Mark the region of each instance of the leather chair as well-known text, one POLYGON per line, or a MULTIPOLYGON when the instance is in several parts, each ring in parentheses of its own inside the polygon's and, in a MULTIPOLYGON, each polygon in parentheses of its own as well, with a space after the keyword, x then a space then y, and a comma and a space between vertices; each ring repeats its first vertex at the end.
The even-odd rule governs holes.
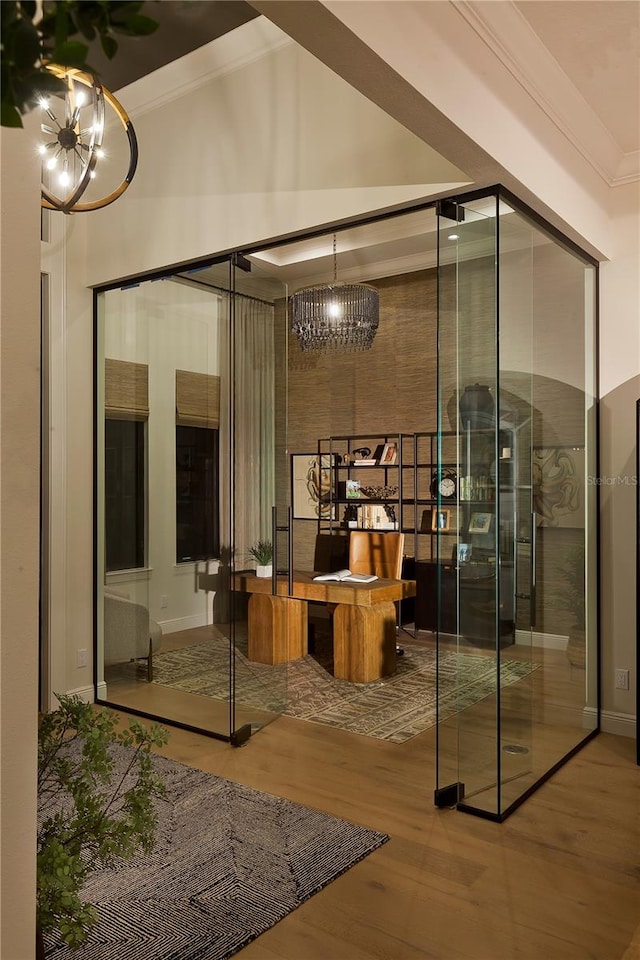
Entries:
POLYGON ((352 573, 372 574, 384 579, 401 579, 402 563, 404 547, 404 533, 375 531, 353 530, 350 535, 349 542, 349 561, 348 566, 352 573))
MULTIPOLYGON (((404 544, 404 533, 375 531, 352 530, 349 539, 349 553, 348 568, 352 573, 373 574, 382 579, 401 579, 404 544)), ((401 655, 405 652, 400 646, 396 645, 396 655, 401 655)), ((335 605, 328 605, 330 616, 335 611, 335 605)))
MULTIPOLYGON (((389 579, 401 579, 404 547, 404 533, 394 532, 372 532, 355 530, 350 533, 349 548, 349 569, 354 573, 374 574, 380 578, 389 579)), ((396 644, 396 654, 400 656, 404 654, 403 648, 396 644)))

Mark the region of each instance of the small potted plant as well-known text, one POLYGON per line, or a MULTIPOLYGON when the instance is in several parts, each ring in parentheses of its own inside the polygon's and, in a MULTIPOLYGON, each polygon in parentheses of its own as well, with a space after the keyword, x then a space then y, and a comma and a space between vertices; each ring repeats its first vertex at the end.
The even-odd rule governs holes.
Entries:
POLYGON ((256 577, 268 578, 272 576, 272 568, 273 550, 271 541, 265 540, 259 540, 249 548, 249 553, 252 559, 256 560, 256 577))

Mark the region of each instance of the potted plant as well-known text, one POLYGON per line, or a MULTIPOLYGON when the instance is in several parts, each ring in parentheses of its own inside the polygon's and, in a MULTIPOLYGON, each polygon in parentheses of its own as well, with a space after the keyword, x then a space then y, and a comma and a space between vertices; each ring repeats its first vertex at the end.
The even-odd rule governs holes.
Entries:
POLYGON ((256 560, 256 577, 268 578, 272 576, 272 568, 273 550, 271 541, 267 540, 259 540, 249 548, 249 553, 252 559, 256 560))
POLYGON ((583 543, 567 550, 564 562, 560 569, 564 577, 564 584, 562 592, 558 594, 558 601, 560 605, 571 613, 573 622, 571 627, 567 649, 567 655, 571 665, 584 668, 585 664, 585 549, 583 543))
POLYGON ((153 799, 165 793, 164 783, 153 767, 151 747, 164 745, 168 738, 167 730, 156 724, 146 727, 134 719, 127 728, 118 729, 119 716, 111 711, 98 710, 76 697, 59 696, 60 708, 43 715, 39 723, 38 750, 37 915, 37 960, 44 959, 44 935, 56 932, 72 950, 82 946, 97 921, 97 908, 81 898, 81 890, 89 873, 96 868, 132 858, 138 850, 151 851, 154 845, 156 820, 153 799))

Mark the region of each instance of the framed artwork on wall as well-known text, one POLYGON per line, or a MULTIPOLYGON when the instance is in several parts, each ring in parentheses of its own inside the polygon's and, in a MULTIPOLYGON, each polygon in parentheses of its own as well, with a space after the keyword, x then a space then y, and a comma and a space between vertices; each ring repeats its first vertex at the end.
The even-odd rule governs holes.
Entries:
POLYGON ((291 454, 291 498, 293 519, 301 519, 314 520, 335 518, 335 507, 332 501, 335 495, 335 472, 333 468, 336 461, 335 455, 325 454, 321 455, 308 453, 291 454))
POLYGON ((585 451, 583 446, 555 446, 551 447, 534 448, 532 466, 534 508, 544 526, 567 528, 584 528, 585 522, 585 451))

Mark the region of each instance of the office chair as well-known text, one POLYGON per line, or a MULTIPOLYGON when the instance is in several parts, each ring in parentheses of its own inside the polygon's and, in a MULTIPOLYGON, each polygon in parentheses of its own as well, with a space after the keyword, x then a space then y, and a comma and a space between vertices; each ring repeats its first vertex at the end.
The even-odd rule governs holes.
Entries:
MULTIPOLYGON (((404 545, 404 533, 375 531, 352 530, 349 539, 349 569, 354 573, 374 574, 380 578, 401 580, 404 545)), ((405 651, 396 643, 396 654, 401 656, 405 651)))
POLYGON ((373 574, 384 579, 401 579, 402 564, 404 544, 404 534, 396 532, 354 530, 350 532, 349 545, 349 569, 354 573, 373 574))

